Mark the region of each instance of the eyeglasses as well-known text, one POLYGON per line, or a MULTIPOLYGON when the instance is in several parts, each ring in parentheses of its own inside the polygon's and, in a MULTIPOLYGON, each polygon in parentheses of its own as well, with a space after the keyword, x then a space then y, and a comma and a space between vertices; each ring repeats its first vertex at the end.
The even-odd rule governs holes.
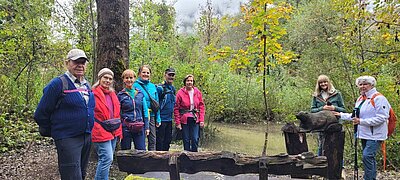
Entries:
POLYGON ((167 75, 171 77, 174 77, 176 75, 173 73, 168 73, 167 75))

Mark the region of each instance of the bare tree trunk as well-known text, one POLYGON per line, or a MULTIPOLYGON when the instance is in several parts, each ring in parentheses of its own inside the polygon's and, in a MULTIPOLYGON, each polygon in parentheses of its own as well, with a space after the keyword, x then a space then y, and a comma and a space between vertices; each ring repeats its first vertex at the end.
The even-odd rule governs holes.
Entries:
POLYGON ((123 71, 129 67, 129 0, 121 0, 117 1, 111 0, 96 0, 97 6, 97 21, 98 25, 97 38, 98 38, 97 45, 97 61, 95 62, 95 66, 96 72, 105 67, 110 68, 114 73, 115 87, 116 91, 122 90, 122 80, 121 75, 123 71))

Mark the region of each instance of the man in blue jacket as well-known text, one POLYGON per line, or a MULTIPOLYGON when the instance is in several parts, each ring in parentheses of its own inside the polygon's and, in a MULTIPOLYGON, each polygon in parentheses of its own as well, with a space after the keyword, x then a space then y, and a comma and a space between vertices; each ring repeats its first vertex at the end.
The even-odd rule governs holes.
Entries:
POLYGON ((174 68, 169 68, 165 70, 164 77, 164 82, 157 87, 159 97, 160 111, 160 115, 162 123, 156 130, 156 151, 169 151, 171 141, 172 137, 172 120, 173 110, 175 103, 175 88, 172 84, 174 80, 176 74, 174 68))
POLYGON ((89 85, 84 76, 88 59, 83 51, 79 49, 71 49, 64 62, 67 70, 64 74, 51 80, 46 86, 43 91, 43 95, 39 103, 35 112, 34 118, 38 125, 41 135, 46 136, 50 136, 54 139, 58 156, 58 165, 60 174, 62 180, 70 179, 75 180, 85 179, 87 166, 89 158, 91 142, 91 133, 94 121, 94 113, 95 101, 89 85))

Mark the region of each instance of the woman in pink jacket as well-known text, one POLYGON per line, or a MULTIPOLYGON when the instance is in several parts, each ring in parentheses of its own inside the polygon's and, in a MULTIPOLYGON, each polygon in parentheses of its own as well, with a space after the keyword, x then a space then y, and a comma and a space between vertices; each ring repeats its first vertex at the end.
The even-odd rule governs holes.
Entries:
POLYGON ((203 101, 202 94, 194 85, 194 76, 189 74, 185 77, 183 81, 184 85, 177 93, 176 98, 176 103, 174 107, 174 113, 175 123, 177 128, 182 130, 183 142, 184 146, 184 150, 189 151, 196 152, 198 151, 199 133, 199 128, 203 128, 204 124, 205 106, 203 101))

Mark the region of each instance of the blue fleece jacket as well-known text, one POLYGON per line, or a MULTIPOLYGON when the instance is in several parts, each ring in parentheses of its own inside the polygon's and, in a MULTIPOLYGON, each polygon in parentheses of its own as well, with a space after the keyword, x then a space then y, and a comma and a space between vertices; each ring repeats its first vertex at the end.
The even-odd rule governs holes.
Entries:
MULTIPOLYGON (((144 129, 146 130, 149 129, 148 114, 148 110, 146 101, 142 92, 138 91, 138 93, 134 96, 135 106, 133 104, 133 100, 131 95, 128 95, 126 89, 124 88, 123 90, 118 93, 118 98, 120 102, 121 108, 121 118, 122 120, 126 120, 127 122, 142 121, 145 123, 144 129)), ((124 128, 126 128, 126 124, 122 123, 124 128)))
MULTIPOLYGON (((158 96, 157 89, 156 85, 155 85, 148 80, 143 80, 140 78, 139 78, 135 81, 134 86, 135 88, 140 90, 143 93, 147 103, 147 107, 149 108, 151 107, 150 100, 148 94, 149 93, 152 98, 158 102, 159 100, 158 96), (142 86, 147 89, 148 92, 145 91, 142 86)), ((161 122, 160 114, 160 110, 156 111, 158 112, 152 112, 151 111, 150 116, 154 116, 156 120, 156 122, 160 124, 161 122)))
POLYGON ((165 82, 164 83, 157 86, 157 89, 159 97, 160 109, 160 113, 161 121, 172 121, 173 111, 175 103, 176 98, 175 93, 176 91, 174 86, 165 82))
MULTIPOLYGON (((62 93, 62 80, 58 77, 51 80, 49 84, 47 84, 43 91, 43 95, 39 103, 35 112, 34 118, 38 125, 44 128, 51 128, 51 137, 55 140, 73 137, 86 133, 91 133, 94 121, 94 112, 95 102, 93 93, 90 91, 90 87, 86 85, 89 90, 89 100, 87 104, 85 100, 80 93, 81 92, 62 93)), ((74 83, 64 74, 65 77, 68 81, 68 90, 76 89, 74 83)))

